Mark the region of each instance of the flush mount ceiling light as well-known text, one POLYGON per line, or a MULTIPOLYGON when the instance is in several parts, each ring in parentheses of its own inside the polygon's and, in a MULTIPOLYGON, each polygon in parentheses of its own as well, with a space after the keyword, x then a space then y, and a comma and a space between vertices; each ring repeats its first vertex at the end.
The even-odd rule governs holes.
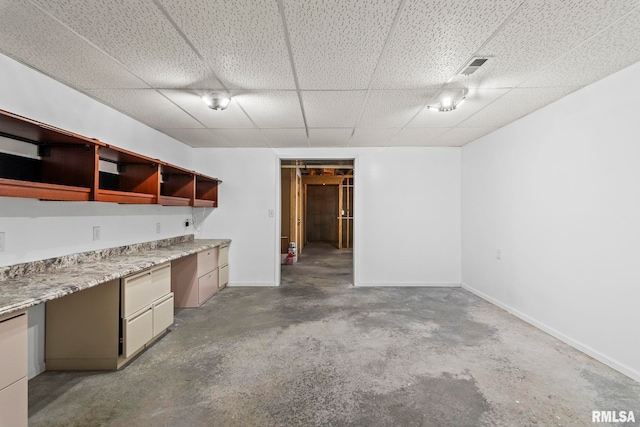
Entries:
POLYGON ((231 98, 227 95, 219 92, 215 92, 207 95, 202 96, 202 99, 207 106, 211 109, 216 110, 223 110, 227 108, 230 102, 231 98))
POLYGON ((427 108, 428 110, 436 112, 448 112, 454 110, 464 103, 467 93, 466 88, 461 94, 447 93, 443 93, 440 97, 440 103, 436 106, 428 105, 427 108))

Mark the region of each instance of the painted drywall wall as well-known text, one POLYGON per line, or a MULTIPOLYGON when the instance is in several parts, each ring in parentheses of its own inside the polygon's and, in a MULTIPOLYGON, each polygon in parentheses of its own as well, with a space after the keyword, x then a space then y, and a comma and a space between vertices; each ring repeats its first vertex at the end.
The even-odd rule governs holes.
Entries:
MULTIPOLYGON (((133 206, 94 202, 56 202, 0 197, 0 232, 5 232, 5 250, 0 253, 0 266, 8 265, 74 253, 195 233, 193 227, 184 227, 185 219, 192 217, 192 209, 183 207, 133 206), (93 241, 93 226, 100 226, 100 240, 93 241), (156 232, 156 223, 160 223, 160 233, 156 232)), ((191 148, 116 111, 5 56, 0 55, 0 109, 15 113, 153 157, 163 159, 180 166, 191 167, 191 148)), ((44 370, 44 305, 29 309, 29 378, 44 370)), ((197 226, 203 213, 198 211, 197 226)))
POLYGON ((356 284, 362 286, 460 285, 460 148, 450 148, 268 149, 204 149, 195 149, 194 166, 205 173, 217 173, 224 181, 219 190, 220 206, 205 222, 206 230, 201 235, 208 238, 230 237, 233 241, 230 253, 230 285, 273 285, 279 283, 280 210, 280 159, 355 159, 355 237, 354 256, 356 284), (275 210, 274 218, 269 217, 270 210, 275 210))
POLYGON ((640 380, 640 312, 640 268, 640 220, 640 148, 637 123, 640 113, 636 93, 629 88, 636 87, 640 64, 636 64, 577 92, 462 148, 462 277, 464 286, 635 379, 640 380), (497 259, 498 248, 502 259, 497 259))

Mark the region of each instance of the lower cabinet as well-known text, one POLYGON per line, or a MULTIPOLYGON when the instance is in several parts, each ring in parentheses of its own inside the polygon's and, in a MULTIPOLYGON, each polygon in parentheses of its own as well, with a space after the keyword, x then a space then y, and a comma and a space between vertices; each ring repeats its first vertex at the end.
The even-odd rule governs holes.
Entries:
POLYGON ((26 311, 0 317, 0 426, 28 426, 27 363, 27 315, 26 311))
POLYGON ((174 299, 171 290, 171 264, 167 263, 122 279, 112 281, 48 302, 46 312, 46 366, 48 370, 112 370, 119 369, 140 351, 155 341, 173 322, 173 307, 174 299))
POLYGON ((219 281, 219 288, 224 288, 228 284, 229 278, 228 252, 229 247, 228 245, 220 247, 218 261, 219 281))
POLYGON ((172 262, 172 275, 171 282, 172 290, 175 295, 175 306, 179 308, 191 308, 200 306, 218 292, 219 288, 218 260, 219 256, 219 248, 215 248, 207 250, 181 258, 172 262))

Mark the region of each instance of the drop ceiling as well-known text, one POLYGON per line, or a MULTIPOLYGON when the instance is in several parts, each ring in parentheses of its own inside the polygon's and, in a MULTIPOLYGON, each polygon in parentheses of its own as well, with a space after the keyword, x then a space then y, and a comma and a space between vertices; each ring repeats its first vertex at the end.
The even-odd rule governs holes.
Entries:
POLYGON ((640 60, 640 0, 431 0, 84 0, 0 0, 0 52, 48 75, 192 147, 330 147, 461 146, 640 60), (468 89, 467 101, 454 111, 442 113, 426 110, 446 91, 468 89), (211 91, 223 91, 233 96, 230 106, 224 111, 209 110, 199 97, 211 91), (474 56, 490 59, 469 77, 459 74, 474 56))

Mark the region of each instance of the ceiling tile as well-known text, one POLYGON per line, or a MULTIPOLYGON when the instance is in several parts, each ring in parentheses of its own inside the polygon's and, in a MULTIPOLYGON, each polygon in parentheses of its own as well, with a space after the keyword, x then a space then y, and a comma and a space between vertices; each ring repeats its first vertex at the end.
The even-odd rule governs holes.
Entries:
POLYGON ((405 126, 414 116, 421 109, 431 101, 436 92, 435 91, 415 90, 376 90, 370 92, 363 114, 357 127, 372 128, 400 128, 405 126))
POLYGON ((284 8, 300 89, 367 89, 388 35, 400 2, 396 0, 374 0, 358 1, 328 0, 320 2, 308 2, 297 0, 284 0, 284 8))
POLYGON ((448 128, 404 128, 394 137, 389 146, 401 147, 414 146, 433 146, 435 140, 449 130, 448 128))
POLYGON ((513 89, 459 125, 461 127, 496 127, 503 126, 565 96, 574 91, 576 87, 562 87, 560 88, 519 88, 513 89))
POLYGON ((228 89, 295 89, 295 85, 281 19, 276 1, 266 0, 195 0, 187 1, 159 0, 167 12, 207 62, 228 89))
POLYGON ((432 143, 436 146, 460 147, 497 129, 497 127, 476 127, 462 128, 458 127, 456 128, 452 128, 442 135, 436 138, 432 143))
POLYGON ((223 138, 223 137, 208 129, 159 129, 164 133, 192 147, 232 147, 234 146, 223 138))
POLYGON ((139 1, 104 0, 98 1, 54 0, 32 0, 38 5, 83 37, 123 64, 152 87, 168 88, 179 87, 203 86, 207 88, 220 88, 219 84, 205 64, 189 46, 152 0, 139 1))
POLYGON ((355 126, 366 96, 366 91, 302 91, 302 98, 308 126, 313 127, 351 127, 355 126))
POLYGON ((236 147, 269 147, 267 141, 258 129, 216 129, 215 133, 228 141, 236 147))
POLYGON ((85 92, 101 102, 105 103, 151 127, 158 129, 167 128, 200 128, 204 126, 179 108, 154 89, 113 89, 109 90, 89 90, 85 92))
MULTIPOLYGON (((490 59, 471 76, 457 75, 451 83, 470 87, 515 87, 532 75, 589 37, 627 13, 638 2, 611 0, 571 0, 567 1, 549 0, 530 0, 525 2, 514 16, 477 55, 486 56, 490 59)), ((584 57, 585 65, 591 62, 590 57, 584 57)))
POLYGON ((305 129, 301 128, 302 129, 263 129, 261 132, 268 140, 271 146, 275 148, 280 148, 307 147, 309 146, 305 129))
POLYGON ((415 0, 407 0, 406 4, 392 39, 376 73, 373 87, 399 89, 438 87, 448 81, 472 56, 476 51, 498 28, 509 15, 521 4, 523 0, 476 1, 472 2, 466 1, 436 0, 429 1, 415 0))
POLYGON ((640 7, 571 51, 521 85, 525 87, 564 86, 576 86, 587 85, 635 63, 640 61, 640 7))
MULTIPOLYGON (((481 89, 471 88, 463 104, 455 110, 447 112, 434 112, 424 107, 417 116, 409 123, 408 127, 414 128, 423 127, 453 127, 460 123, 479 111, 499 97, 507 93, 510 89, 481 89)), ((435 106, 439 103, 435 102, 431 105, 435 106)))
POLYGON ((312 147, 347 147, 353 130, 349 128, 334 128, 332 129, 309 129, 309 145, 312 147))
POLYGON ((89 88, 147 88, 146 84, 107 56, 76 36, 53 19, 28 2, 21 1, 3 1, 0 7, 0 52, 12 57, 69 85, 80 89, 89 88))
POLYGON ((383 147, 388 145, 393 137, 401 130, 398 128, 385 128, 381 129, 371 128, 356 128, 350 142, 349 146, 354 147, 383 147))
POLYGON ((237 102, 244 110, 258 127, 263 128, 299 128, 305 126, 298 96, 295 91, 264 91, 242 92, 232 91, 232 102, 237 102))
MULTIPOLYGON (((181 108, 194 117, 204 125, 209 128, 253 128, 255 127, 241 108, 238 103, 232 99, 227 109, 218 111, 208 108, 201 98, 201 95, 193 91, 179 90, 162 90, 160 92, 181 108)), ((205 95, 205 92, 200 93, 205 95)))

